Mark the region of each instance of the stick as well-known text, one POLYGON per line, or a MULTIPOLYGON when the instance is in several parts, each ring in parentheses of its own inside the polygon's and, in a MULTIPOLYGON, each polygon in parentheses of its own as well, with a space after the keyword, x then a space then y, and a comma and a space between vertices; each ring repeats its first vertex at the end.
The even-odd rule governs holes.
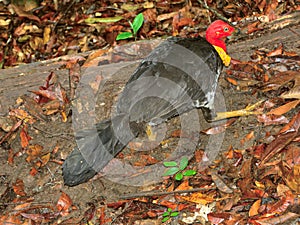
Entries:
POLYGON ((225 21, 231 25, 232 25, 232 23, 228 21, 229 20, 214 9, 210 7, 206 4, 206 2, 201 1, 203 0, 198 0, 198 1, 204 8, 209 10, 210 11, 214 14, 221 19, 225 21))
POLYGON ((142 197, 160 196, 165 195, 175 194, 188 193, 192 193, 202 191, 213 190, 217 188, 215 187, 210 187, 206 188, 197 188, 186 190, 180 190, 168 192, 164 192, 150 191, 143 192, 130 194, 120 196, 120 199, 126 199, 142 197))

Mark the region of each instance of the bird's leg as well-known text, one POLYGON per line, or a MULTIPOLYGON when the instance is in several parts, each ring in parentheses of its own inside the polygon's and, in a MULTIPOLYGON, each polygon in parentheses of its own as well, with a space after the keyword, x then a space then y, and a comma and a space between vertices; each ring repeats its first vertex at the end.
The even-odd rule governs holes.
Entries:
POLYGON ((252 105, 247 106, 245 109, 238 110, 234 111, 224 112, 217 112, 217 116, 216 117, 212 119, 212 121, 216 121, 225 119, 235 117, 246 116, 250 115, 254 115, 261 114, 261 112, 255 111, 253 110, 255 109, 265 100, 262 100, 252 105))
POLYGON ((152 127, 151 124, 148 123, 146 126, 146 133, 148 137, 149 141, 155 141, 157 136, 157 132, 153 129, 153 125, 152 127))

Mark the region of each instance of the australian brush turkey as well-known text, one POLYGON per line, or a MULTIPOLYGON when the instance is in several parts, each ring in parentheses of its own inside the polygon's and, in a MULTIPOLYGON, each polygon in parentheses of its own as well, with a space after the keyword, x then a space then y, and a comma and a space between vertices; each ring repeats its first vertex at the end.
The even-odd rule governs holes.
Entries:
POLYGON ((96 129, 89 129, 80 131, 76 134, 76 138, 78 146, 73 151, 66 159, 63 165, 63 176, 65 184, 69 186, 74 186, 87 181, 91 178, 98 172, 134 138, 138 135, 139 131, 135 127, 140 123, 146 123, 159 124, 173 117, 181 114, 195 108, 201 108, 206 120, 212 120, 217 116, 214 111, 213 105, 215 93, 219 76, 224 63, 227 67, 230 62, 230 58, 226 53, 225 39, 233 33, 234 28, 222 21, 218 20, 210 25, 206 32, 206 39, 200 37, 196 38, 187 38, 173 37, 168 39, 150 53, 140 64, 127 83, 118 101, 116 115, 109 119, 101 122, 95 125, 96 129))

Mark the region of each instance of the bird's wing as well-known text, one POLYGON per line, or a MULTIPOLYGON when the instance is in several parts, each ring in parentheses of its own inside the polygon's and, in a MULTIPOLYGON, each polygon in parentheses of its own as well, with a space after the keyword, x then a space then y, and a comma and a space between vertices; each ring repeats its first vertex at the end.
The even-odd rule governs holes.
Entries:
POLYGON ((118 113, 130 114, 130 121, 142 121, 149 122, 155 120, 165 120, 172 117, 187 111, 195 107, 205 107, 210 108, 213 100, 219 74, 222 67, 222 63, 213 47, 203 39, 186 39, 174 38, 165 42, 156 49, 141 63, 128 82, 118 101, 117 108, 118 113))

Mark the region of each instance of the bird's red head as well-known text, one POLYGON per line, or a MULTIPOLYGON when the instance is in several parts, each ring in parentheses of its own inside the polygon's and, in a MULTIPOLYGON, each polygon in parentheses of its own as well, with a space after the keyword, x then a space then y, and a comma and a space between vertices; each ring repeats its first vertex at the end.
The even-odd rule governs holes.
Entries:
POLYGON ((215 46, 219 46, 220 47, 226 52, 226 48, 225 39, 233 33, 235 29, 234 28, 223 21, 221 20, 216 20, 207 28, 206 33, 206 40, 211 44, 215 46))

